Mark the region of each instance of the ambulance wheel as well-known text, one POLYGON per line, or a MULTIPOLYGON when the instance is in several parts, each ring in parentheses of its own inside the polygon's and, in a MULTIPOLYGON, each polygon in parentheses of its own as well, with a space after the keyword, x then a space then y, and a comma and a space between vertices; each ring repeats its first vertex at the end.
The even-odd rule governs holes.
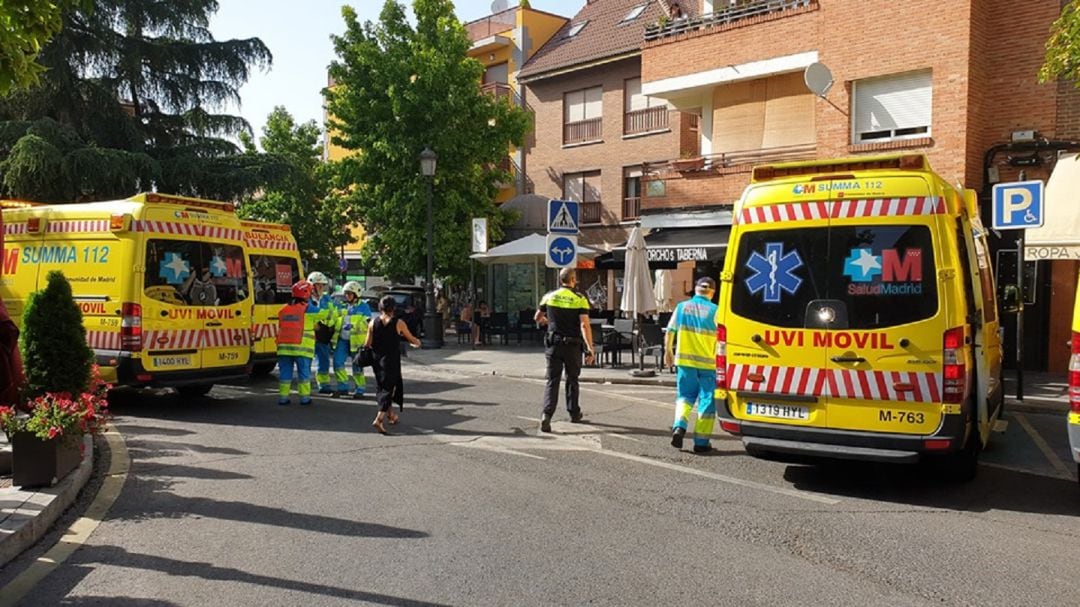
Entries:
POLYGON ((270 362, 258 363, 253 366, 251 377, 265 377, 269 375, 276 366, 276 362, 270 362))
POLYGON ((976 477, 978 465, 978 459, 981 443, 977 429, 969 435, 967 443, 961 450, 944 457, 940 469, 943 476, 947 481, 962 483, 970 482, 976 477))
POLYGON ((213 384, 193 384, 178 387, 177 391, 180 396, 184 398, 197 398, 205 396, 209 393, 213 386, 213 384))

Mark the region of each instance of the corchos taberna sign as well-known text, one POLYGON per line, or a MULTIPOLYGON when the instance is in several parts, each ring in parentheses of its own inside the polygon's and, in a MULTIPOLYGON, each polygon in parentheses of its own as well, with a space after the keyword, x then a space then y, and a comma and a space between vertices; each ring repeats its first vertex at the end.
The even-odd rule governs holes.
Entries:
POLYGON ((706 247, 678 247, 676 248, 647 248, 647 258, 649 262, 671 262, 694 261, 708 261, 708 252, 706 247))

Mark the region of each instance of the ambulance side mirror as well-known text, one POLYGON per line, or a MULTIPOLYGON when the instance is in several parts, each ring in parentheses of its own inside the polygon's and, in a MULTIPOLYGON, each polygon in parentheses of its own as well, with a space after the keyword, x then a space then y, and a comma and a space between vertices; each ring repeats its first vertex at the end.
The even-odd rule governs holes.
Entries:
POLYGON ((1006 285, 1003 287, 1002 308, 1005 313, 1015 313, 1019 312, 1019 291, 1017 285, 1006 285))

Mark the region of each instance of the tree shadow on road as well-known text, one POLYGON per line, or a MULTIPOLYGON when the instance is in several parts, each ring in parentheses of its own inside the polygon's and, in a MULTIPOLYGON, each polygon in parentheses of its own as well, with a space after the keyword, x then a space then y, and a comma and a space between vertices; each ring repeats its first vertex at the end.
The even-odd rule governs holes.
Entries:
POLYGON ((1074 516, 1080 515, 1080 496, 1075 482, 985 466, 981 466, 974 482, 960 483, 946 480, 928 464, 898 465, 838 461, 812 465, 790 465, 783 476, 797 489, 838 496, 968 512, 986 512, 996 510, 1074 516))
POLYGON ((62 575, 54 574, 48 578, 49 583, 40 585, 32 594, 35 604, 64 605, 105 605, 163 607, 175 604, 167 601, 121 597, 117 602, 111 598, 83 597, 64 598, 101 564, 124 569, 140 569, 180 577, 197 578, 202 580, 238 583, 374 604, 416 607, 443 607, 443 604, 411 599, 355 589, 346 588, 253 573, 234 568, 219 566, 209 562, 188 561, 129 551, 115 546, 84 546, 73 556, 61 571, 62 575))

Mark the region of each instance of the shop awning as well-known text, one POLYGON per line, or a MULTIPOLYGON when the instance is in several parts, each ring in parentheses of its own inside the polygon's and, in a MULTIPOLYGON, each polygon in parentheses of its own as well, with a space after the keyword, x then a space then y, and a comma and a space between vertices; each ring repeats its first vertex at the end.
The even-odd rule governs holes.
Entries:
MULTIPOLYGON (((709 226, 697 228, 667 228, 654 231, 645 237, 647 257, 651 269, 671 269, 677 267, 678 262, 691 261, 708 261, 713 262, 721 260, 725 253, 730 233, 730 226, 709 226)), ((621 269, 625 262, 625 244, 596 258, 596 267, 602 269, 621 269)))
POLYGON ((1080 154, 1063 154, 1059 158, 1045 189, 1045 221, 1043 227, 1027 229, 1025 235, 1025 259, 1030 261, 1059 259, 1070 260, 1080 260, 1080 154))
MULTIPOLYGON (((543 262, 547 252, 547 237, 537 234, 531 235, 497 246, 484 253, 471 254, 471 258, 486 264, 493 263, 509 264, 543 262)), ((591 258, 598 252, 586 246, 578 245, 577 250, 578 258, 591 258)))

